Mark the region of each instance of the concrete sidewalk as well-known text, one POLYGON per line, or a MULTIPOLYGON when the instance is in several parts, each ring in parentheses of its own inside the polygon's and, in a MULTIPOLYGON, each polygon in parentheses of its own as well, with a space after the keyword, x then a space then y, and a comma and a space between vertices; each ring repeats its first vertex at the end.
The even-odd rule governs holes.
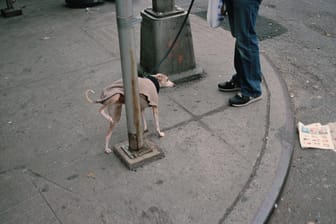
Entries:
MULTIPOLYGON (((290 160, 294 127, 286 89, 267 58, 261 56, 264 77, 263 88, 263 100, 244 108, 229 108, 227 101, 234 93, 222 93, 217 90, 217 83, 230 78, 233 71, 233 54, 234 40, 228 32, 221 29, 210 29, 204 20, 196 16, 190 16, 196 61, 207 74, 200 80, 182 84, 173 89, 165 89, 160 92, 160 124, 166 135, 163 139, 155 136, 151 113, 148 111, 149 138, 165 152, 165 158, 151 163, 135 171, 129 171, 114 154, 106 155, 104 151, 104 137, 108 122, 97 113, 98 105, 87 104, 83 92, 88 88, 99 91, 110 82, 121 77, 119 50, 114 3, 110 2, 88 10, 82 9, 70 9, 63 6, 63 1, 21 1, 21 5, 25 5, 23 16, 8 19, 0 18, 1 33, 0 38, 0 112, 0 224, 32 223, 37 224, 95 224, 100 223, 123 224, 155 224, 256 223, 263 223, 271 211, 284 180, 290 160)), ((127 140, 126 118, 124 113, 112 137, 111 145, 127 140)), ((136 26, 137 44, 139 48, 140 26, 136 26)))

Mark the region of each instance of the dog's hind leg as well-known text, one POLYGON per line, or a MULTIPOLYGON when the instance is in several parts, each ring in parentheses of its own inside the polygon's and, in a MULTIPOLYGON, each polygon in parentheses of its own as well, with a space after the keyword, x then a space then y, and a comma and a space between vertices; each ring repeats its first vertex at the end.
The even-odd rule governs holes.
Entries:
POLYGON ((122 106, 121 104, 116 104, 118 105, 113 105, 113 108, 111 108, 113 115, 113 116, 115 119, 115 121, 114 122, 110 122, 110 125, 105 138, 105 152, 108 154, 112 152, 111 148, 109 147, 110 141, 112 134, 114 126, 119 122, 121 116, 122 106))
POLYGON ((153 114, 156 127, 156 130, 158 134, 160 137, 164 137, 165 136, 164 132, 161 132, 160 130, 159 121, 158 108, 156 106, 152 106, 153 114))
POLYGON ((109 154, 110 153, 112 152, 111 148, 109 146, 110 140, 112 135, 112 131, 115 125, 115 123, 113 122, 108 123, 110 124, 110 125, 105 138, 105 153, 109 154))
POLYGON ((116 94, 114 95, 104 102, 103 106, 99 109, 99 114, 100 112, 102 116, 103 116, 108 120, 113 123, 114 122, 113 117, 115 116, 111 116, 111 114, 109 110, 108 112, 110 113, 106 113, 106 108, 108 108, 110 104, 111 105, 115 105, 119 104, 117 103, 120 99, 121 95, 120 94, 116 94))
POLYGON ((114 123, 114 121, 112 117, 108 114, 107 114, 105 110, 108 105, 104 105, 99 109, 99 113, 112 123, 114 123))

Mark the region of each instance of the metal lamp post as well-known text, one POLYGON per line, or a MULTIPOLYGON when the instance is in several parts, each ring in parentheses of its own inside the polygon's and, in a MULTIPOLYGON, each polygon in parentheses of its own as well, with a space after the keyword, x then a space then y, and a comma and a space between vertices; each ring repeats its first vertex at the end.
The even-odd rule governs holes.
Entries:
POLYGON ((128 168, 133 169, 144 164, 146 162, 161 158, 164 156, 163 152, 157 148, 154 144, 147 140, 145 141, 143 137, 143 130, 141 118, 140 100, 138 82, 138 74, 135 45, 134 24, 139 23, 139 19, 135 18, 133 14, 133 0, 116 0, 116 6, 118 30, 120 52, 121 60, 122 74, 125 96, 125 101, 128 136, 128 143, 121 143, 114 146, 114 153, 121 158, 122 162, 124 162, 128 168))
POLYGON ((137 76, 137 65, 136 58, 135 41, 134 30, 133 25, 135 21, 133 14, 133 9, 132 0, 117 0, 116 3, 117 19, 119 39, 119 43, 121 59, 122 69, 123 81, 125 92, 125 99, 127 122, 129 142, 129 146, 131 150, 137 150, 143 147, 143 140, 141 122, 141 116, 138 85, 137 76))
POLYGON ((163 1, 157 0, 152 0, 152 3, 153 11, 158 12, 163 12, 161 13, 168 12, 172 12, 174 9, 175 4, 175 0, 167 0, 163 1))

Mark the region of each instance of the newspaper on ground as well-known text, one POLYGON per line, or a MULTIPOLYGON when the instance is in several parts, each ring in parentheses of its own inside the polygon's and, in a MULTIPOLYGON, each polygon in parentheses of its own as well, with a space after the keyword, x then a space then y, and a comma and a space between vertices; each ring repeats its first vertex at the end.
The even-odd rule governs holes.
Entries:
POLYGON ((309 148, 328 149, 332 150, 336 152, 336 122, 332 123, 328 123, 327 125, 322 125, 319 123, 315 123, 307 125, 305 125, 299 121, 298 126, 300 143, 302 148, 309 148))

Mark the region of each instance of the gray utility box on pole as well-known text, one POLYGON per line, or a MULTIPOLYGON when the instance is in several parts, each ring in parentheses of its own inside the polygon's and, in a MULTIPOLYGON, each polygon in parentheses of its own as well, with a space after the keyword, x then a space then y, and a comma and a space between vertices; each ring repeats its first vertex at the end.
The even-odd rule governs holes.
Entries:
POLYGON ((140 66, 139 70, 142 72, 152 73, 154 68, 157 68, 157 72, 165 73, 170 76, 170 79, 175 80, 180 79, 179 74, 184 73, 184 76, 191 76, 200 75, 201 71, 196 67, 190 23, 188 19, 175 45, 169 55, 162 63, 158 69, 157 66, 163 58, 172 45, 174 40, 184 21, 187 12, 175 5, 173 0, 153 0, 152 8, 147 8, 141 12, 142 19, 141 28, 140 66), (177 76, 173 78, 171 76, 177 73, 177 76))

